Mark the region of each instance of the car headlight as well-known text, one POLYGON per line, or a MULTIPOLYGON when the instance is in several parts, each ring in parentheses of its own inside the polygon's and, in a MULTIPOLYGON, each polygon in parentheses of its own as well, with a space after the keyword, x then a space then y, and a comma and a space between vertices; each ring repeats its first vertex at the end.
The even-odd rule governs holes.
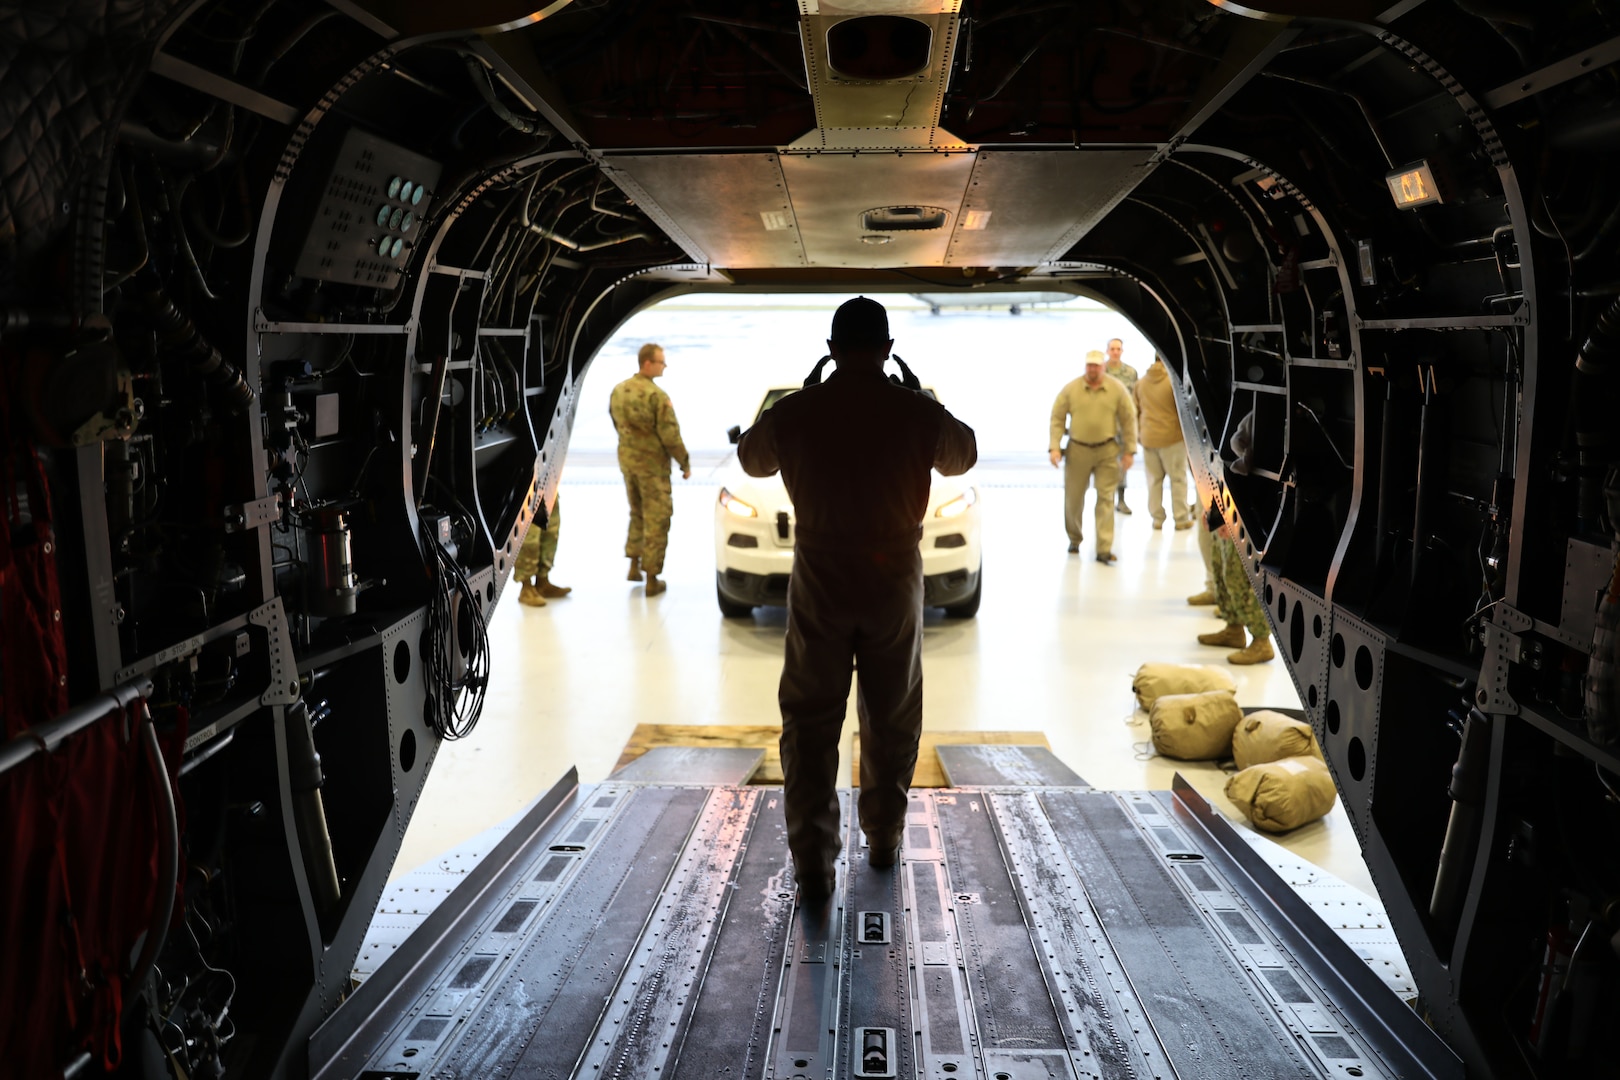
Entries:
POLYGON ((730 513, 742 517, 758 517, 758 511, 750 504, 738 498, 722 487, 719 494, 719 501, 730 513))
POLYGON ((935 512, 936 516, 944 518, 959 516, 977 502, 976 488, 969 487, 959 496, 939 506, 935 512))

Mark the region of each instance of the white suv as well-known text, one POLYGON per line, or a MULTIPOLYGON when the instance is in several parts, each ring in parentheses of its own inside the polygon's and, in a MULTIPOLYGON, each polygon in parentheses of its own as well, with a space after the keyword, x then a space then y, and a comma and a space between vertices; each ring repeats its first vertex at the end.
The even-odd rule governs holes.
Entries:
MULTIPOLYGON (((725 617, 745 617, 758 605, 785 605, 793 559, 796 519, 780 473, 764 479, 747 476, 733 454, 722 466, 722 484, 714 511, 718 604, 725 617)), ((982 593, 982 560, 978 492, 971 482, 971 473, 949 478, 933 471, 928 511, 922 526, 921 551, 924 573, 924 604, 944 608, 947 615, 966 618, 976 615, 982 593)), ((800 387, 787 386, 767 389, 754 418, 755 423, 766 410, 800 387)), ((730 440, 736 443, 740 429, 733 429, 730 440)))

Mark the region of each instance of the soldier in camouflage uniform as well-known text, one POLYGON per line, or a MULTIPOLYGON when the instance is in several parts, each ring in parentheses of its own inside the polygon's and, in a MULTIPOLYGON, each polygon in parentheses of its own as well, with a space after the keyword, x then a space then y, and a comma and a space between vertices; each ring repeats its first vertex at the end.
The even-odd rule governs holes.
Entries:
MULTIPOLYGON (((1106 348, 1107 360, 1104 365, 1104 373, 1120 381, 1135 401, 1135 387, 1138 381, 1138 371, 1122 361, 1123 341, 1119 338, 1109 339, 1106 348)), ((1124 495, 1129 468, 1123 460, 1126 455, 1122 454, 1118 485, 1115 494, 1117 511, 1129 516, 1132 512, 1126 503, 1124 495)), ((1124 442, 1124 434, 1122 430, 1119 434, 1121 447, 1134 450, 1134 444, 1124 442)))
POLYGON ((543 527, 536 522, 527 530, 514 563, 514 577, 522 584, 518 602, 531 606, 546 606, 548 600, 566 597, 571 591, 571 587, 555 585, 549 581, 549 572, 554 564, 560 532, 560 492, 554 499, 553 505, 543 527))
POLYGON ((1245 573, 1241 557, 1234 542, 1226 536, 1223 525, 1213 531, 1211 562, 1216 595, 1216 612, 1227 624, 1224 630, 1197 635, 1201 644, 1237 649, 1229 655, 1228 662, 1243 665, 1265 662, 1274 658, 1265 612, 1245 573), (1252 642, 1247 639, 1245 629, 1252 635, 1252 642))
POLYGON ((630 521, 624 553, 631 561, 627 580, 640 581, 645 570, 647 596, 659 595, 667 585, 656 576, 662 571, 673 507, 670 468, 672 458, 681 468, 683 478, 690 478, 690 461, 669 396, 652 381, 663 374, 667 366, 662 347, 650 342, 638 351, 639 372, 613 388, 609 412, 619 437, 618 456, 630 507, 630 521))

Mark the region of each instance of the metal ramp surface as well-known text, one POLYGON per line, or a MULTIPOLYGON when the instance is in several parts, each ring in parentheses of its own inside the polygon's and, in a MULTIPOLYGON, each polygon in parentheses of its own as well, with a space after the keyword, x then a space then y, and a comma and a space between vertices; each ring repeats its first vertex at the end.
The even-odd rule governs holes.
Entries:
POLYGON ((579 786, 571 774, 539 802, 423 925, 325 1023, 310 1042, 310 1075, 322 1078, 740 1078, 927 1077, 933 1080, 1462 1077, 1459 1061, 1190 788, 1137 794, 1027 785, 913 791, 902 864, 881 872, 866 865, 858 828, 848 832, 835 900, 819 913, 796 906, 778 788, 619 783, 579 786))

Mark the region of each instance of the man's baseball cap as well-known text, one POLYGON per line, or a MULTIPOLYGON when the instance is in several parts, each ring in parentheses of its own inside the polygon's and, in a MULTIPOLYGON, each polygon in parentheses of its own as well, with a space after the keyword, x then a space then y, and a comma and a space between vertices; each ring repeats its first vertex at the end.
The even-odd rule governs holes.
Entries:
POLYGON ((1102 351, 1096 350, 1089 350, 1085 356, 1085 362, 1087 365, 1094 364, 1103 365, 1106 360, 1106 356, 1102 351))
POLYGON ((881 344, 890 340, 890 336, 886 310, 880 303, 865 297, 858 297, 845 302, 836 310, 832 320, 830 340, 843 345, 860 345, 881 344))

